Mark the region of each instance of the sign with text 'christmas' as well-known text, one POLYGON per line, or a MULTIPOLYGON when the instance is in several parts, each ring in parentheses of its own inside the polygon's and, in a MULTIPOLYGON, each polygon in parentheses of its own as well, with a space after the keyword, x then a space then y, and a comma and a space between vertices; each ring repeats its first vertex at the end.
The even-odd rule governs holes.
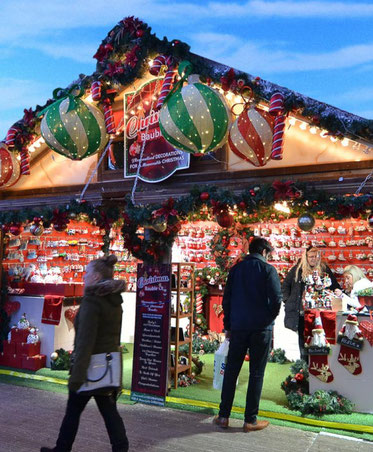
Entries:
POLYGON ((125 178, 136 176, 140 165, 138 176, 143 181, 152 183, 159 182, 166 179, 172 175, 175 171, 188 168, 190 161, 190 154, 173 147, 162 137, 159 126, 159 111, 155 111, 155 108, 162 83, 162 79, 155 79, 142 85, 138 91, 124 94, 124 116, 125 120, 124 147, 125 156, 124 175, 125 178))
POLYGON ((151 404, 164 406, 167 389, 170 318, 171 280, 171 266, 167 264, 153 265, 138 264, 137 275, 136 314, 132 380, 131 393, 131 400, 151 404))

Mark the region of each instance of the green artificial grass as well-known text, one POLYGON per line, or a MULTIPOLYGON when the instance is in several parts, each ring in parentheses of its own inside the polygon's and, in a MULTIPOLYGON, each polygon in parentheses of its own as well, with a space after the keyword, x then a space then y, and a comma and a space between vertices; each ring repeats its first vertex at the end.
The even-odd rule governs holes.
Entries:
MULTIPOLYGON (((197 377, 199 383, 188 387, 172 388, 168 395, 172 398, 172 402, 168 401, 166 406, 213 415, 217 413, 217 408, 220 401, 220 391, 212 388, 214 355, 209 353, 199 357, 205 364, 201 375, 197 377), (211 403, 211 406, 202 407, 193 404, 193 400, 211 403), (179 403, 174 399, 181 399, 179 403)), ((266 370, 260 406, 260 410, 286 415, 302 417, 300 412, 288 410, 285 394, 280 387, 281 383, 290 373, 290 363, 282 364, 268 363, 266 370)), ((0 374, 0 381, 11 384, 21 385, 54 392, 67 393, 67 386, 60 383, 33 380, 24 378, 0 374)), ((278 419, 268 418, 271 423, 315 432, 326 431, 373 441, 373 434, 320 427, 278 419)), ((373 415, 354 412, 350 415, 324 415, 321 419, 311 415, 303 416, 303 419, 312 419, 349 424, 373 426, 373 415)), ((234 402, 234 406, 241 410, 245 405, 249 368, 249 362, 244 362, 238 381, 234 402)), ((125 344, 129 352, 123 355, 123 389, 131 390, 133 344, 125 344)), ((43 368, 36 372, 28 371, 17 371, 26 374, 67 381, 68 377, 68 371, 57 371, 47 368, 43 368)), ((127 395, 122 395, 119 400, 122 403, 132 403, 127 395)), ((232 418, 243 419, 243 413, 232 412, 232 418)))

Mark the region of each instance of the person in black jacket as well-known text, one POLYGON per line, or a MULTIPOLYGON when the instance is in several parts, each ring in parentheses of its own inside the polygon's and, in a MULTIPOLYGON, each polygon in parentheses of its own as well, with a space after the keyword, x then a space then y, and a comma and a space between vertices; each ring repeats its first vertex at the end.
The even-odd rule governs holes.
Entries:
POLYGON ((272 329, 274 321, 279 312, 282 298, 280 281, 275 268, 267 263, 267 259, 273 249, 267 240, 259 237, 253 239, 249 246, 250 254, 232 268, 229 273, 222 303, 224 314, 224 327, 226 331, 226 337, 230 339, 229 350, 222 389, 219 415, 214 418, 214 423, 223 428, 227 428, 235 394, 236 382, 248 348, 250 353, 250 373, 246 399, 245 420, 243 427, 244 432, 260 430, 268 426, 269 421, 258 421, 257 417, 265 370, 272 339, 272 329))
MULTIPOLYGON (((75 320, 74 360, 68 384, 69 392, 67 407, 56 444, 54 448, 41 447, 40 452, 47 452, 52 451, 59 452, 71 451, 78 430, 80 416, 92 395, 76 392, 86 380, 87 372, 92 354, 115 352, 119 351, 122 316, 122 298, 121 294, 125 289, 125 281, 113 279, 114 264, 118 261, 114 254, 109 256, 91 261, 88 265, 84 279, 85 283, 84 296, 78 313, 75 320)), ((112 452, 128 452, 128 440, 123 422, 116 405, 117 390, 96 390, 93 396, 105 423, 112 447, 112 452)))
POLYGON ((283 300, 285 304, 285 318, 284 323, 286 328, 290 329, 298 333, 298 340, 301 359, 307 361, 307 355, 304 346, 304 312, 302 302, 303 293, 306 285, 305 281, 308 275, 311 275, 316 269, 320 276, 324 273, 328 274, 332 283, 328 289, 332 291, 340 287, 334 275, 329 267, 321 259, 320 250, 313 246, 309 246, 304 252, 301 258, 295 266, 291 268, 282 285, 283 300))

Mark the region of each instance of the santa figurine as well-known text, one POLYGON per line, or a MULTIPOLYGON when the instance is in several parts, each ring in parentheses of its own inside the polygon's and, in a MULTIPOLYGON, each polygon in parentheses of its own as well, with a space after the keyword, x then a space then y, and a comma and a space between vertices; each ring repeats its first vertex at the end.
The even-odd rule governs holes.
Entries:
POLYGON ((344 336, 351 340, 355 339, 356 340, 363 341, 363 336, 359 327, 358 323, 357 316, 353 314, 349 314, 344 324, 339 333, 340 336, 344 336))
POLYGON ((312 335, 307 338, 305 346, 308 347, 330 347, 330 346, 326 338, 325 331, 323 327, 320 315, 320 314, 317 310, 316 315, 316 316, 314 320, 314 327, 312 330, 312 335))

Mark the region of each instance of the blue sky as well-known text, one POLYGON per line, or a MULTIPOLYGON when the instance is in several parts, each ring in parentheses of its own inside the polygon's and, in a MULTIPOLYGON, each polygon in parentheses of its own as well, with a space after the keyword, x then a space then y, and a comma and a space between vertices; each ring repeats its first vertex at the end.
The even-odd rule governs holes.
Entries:
POLYGON ((107 2, 92 0, 0 0, 1 29, 0 33, 0 139, 5 136, 7 129, 23 115, 23 109, 43 105, 56 87, 65 87, 81 73, 90 74, 95 71, 95 61, 92 57, 102 40, 111 28, 125 16, 134 15, 148 23, 159 38, 179 39, 189 44, 193 52, 236 68, 353 113, 373 119, 373 4, 370 0, 330 1, 219 1, 111 0, 107 2))

